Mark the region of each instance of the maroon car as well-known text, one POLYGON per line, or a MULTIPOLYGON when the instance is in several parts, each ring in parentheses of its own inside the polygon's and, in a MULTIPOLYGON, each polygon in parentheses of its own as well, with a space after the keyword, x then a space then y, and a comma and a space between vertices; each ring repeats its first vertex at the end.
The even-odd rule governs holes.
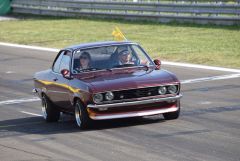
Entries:
POLYGON ((42 100, 42 111, 44 119, 48 122, 58 121, 60 116, 60 112, 75 114, 76 124, 81 128, 86 128, 95 120, 102 120, 123 118, 138 117, 162 114, 166 120, 177 119, 180 113, 180 99, 182 96, 180 93, 180 82, 174 74, 160 68, 161 64, 160 60, 152 60, 138 44, 131 42, 102 42, 98 43, 90 43, 73 46, 64 49, 60 51, 55 59, 51 68, 47 70, 36 73, 34 77, 34 82, 35 86, 34 90, 42 100))

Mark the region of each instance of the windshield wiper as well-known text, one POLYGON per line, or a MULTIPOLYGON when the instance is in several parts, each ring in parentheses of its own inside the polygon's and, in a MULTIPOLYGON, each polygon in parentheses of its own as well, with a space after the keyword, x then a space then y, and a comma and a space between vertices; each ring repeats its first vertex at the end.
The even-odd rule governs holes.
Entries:
POLYGON ((93 71, 102 70, 98 68, 88 68, 86 69, 79 70, 82 72, 91 71, 93 71))
POLYGON ((149 70, 149 66, 147 65, 141 65, 138 67, 146 69, 147 72, 149 70))
POLYGON ((116 65, 112 67, 114 68, 118 68, 127 67, 131 67, 136 65, 134 64, 124 64, 122 65, 116 65))
POLYGON ((107 68, 104 70, 112 72, 112 69, 111 68, 107 68))

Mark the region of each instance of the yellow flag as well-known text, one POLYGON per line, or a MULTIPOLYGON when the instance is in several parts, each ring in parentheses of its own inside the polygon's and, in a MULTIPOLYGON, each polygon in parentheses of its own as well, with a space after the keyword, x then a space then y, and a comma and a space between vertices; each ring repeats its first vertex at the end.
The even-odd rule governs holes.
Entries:
POLYGON ((126 41, 127 40, 123 33, 122 34, 121 30, 117 27, 116 26, 112 33, 112 35, 113 35, 115 40, 118 41, 124 41, 125 40, 126 41))

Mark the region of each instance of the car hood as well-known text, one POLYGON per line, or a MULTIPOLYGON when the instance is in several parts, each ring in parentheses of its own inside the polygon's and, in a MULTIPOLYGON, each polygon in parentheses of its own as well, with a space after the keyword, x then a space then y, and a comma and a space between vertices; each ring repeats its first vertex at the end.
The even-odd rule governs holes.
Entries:
POLYGON ((132 69, 128 69, 126 70, 119 70, 95 72, 80 74, 76 77, 79 79, 89 84, 91 89, 94 93, 107 91, 118 90, 147 87, 152 86, 158 86, 164 84, 174 83, 178 83, 179 81, 174 74, 171 73, 165 70, 158 70, 150 69, 146 70, 142 69, 135 70, 137 69, 130 70, 132 69))

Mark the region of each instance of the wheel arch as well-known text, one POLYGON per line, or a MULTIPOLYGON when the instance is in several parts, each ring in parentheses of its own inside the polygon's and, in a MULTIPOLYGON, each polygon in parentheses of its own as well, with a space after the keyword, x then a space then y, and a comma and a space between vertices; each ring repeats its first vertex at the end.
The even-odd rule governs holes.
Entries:
POLYGON ((48 96, 46 92, 42 91, 39 93, 40 98, 41 97, 45 96, 50 100, 51 100, 49 96, 48 96))
POLYGON ((41 96, 39 97, 43 97, 44 95, 47 96, 47 94, 46 93, 41 91, 39 95, 41 96))
POLYGON ((77 96, 74 96, 73 99, 73 106, 75 106, 76 102, 79 100, 82 105, 85 106, 85 105, 81 98, 77 96))

